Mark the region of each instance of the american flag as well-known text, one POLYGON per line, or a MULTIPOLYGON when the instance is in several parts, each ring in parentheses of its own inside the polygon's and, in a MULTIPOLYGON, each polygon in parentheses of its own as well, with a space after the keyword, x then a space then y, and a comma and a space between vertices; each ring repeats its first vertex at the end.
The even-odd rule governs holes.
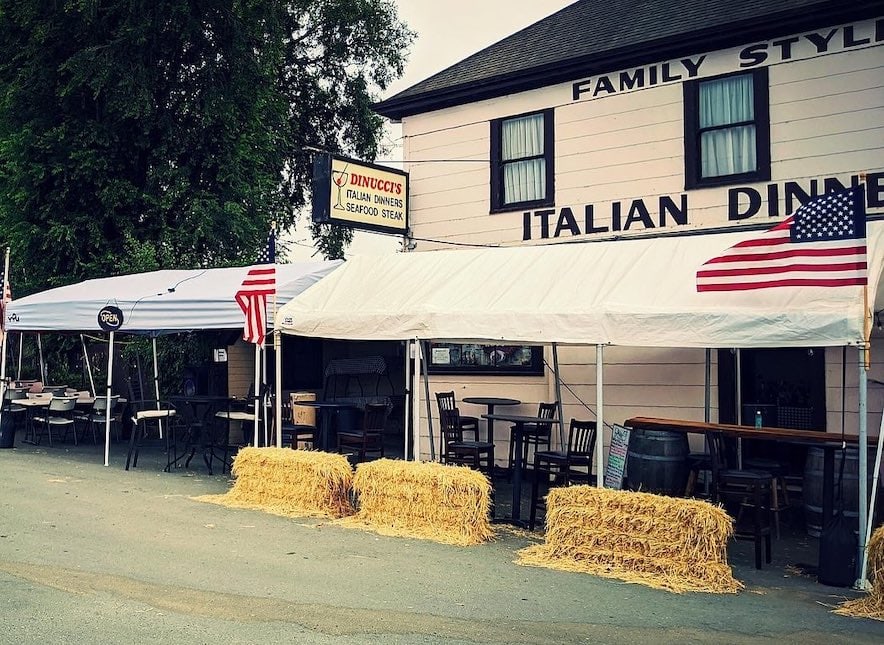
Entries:
POLYGON ((697 291, 738 291, 792 286, 831 287, 867 284, 866 225, 863 188, 855 187, 813 198, 798 208, 794 215, 756 237, 736 244, 720 255, 709 260, 697 272, 697 291))
POLYGON ((255 265, 251 267, 234 297, 245 315, 243 340, 260 345, 264 342, 267 325, 267 298, 275 293, 276 286, 275 279, 275 233, 271 231, 265 248, 258 257, 255 265))

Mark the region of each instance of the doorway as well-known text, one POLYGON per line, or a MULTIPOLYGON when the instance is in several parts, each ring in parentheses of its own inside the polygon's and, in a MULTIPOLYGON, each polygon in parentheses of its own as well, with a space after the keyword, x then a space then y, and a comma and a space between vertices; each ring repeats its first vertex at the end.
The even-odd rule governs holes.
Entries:
MULTIPOLYGON (((746 349, 738 351, 719 350, 719 418, 722 423, 735 423, 754 426, 756 414, 761 413, 763 426, 822 431, 826 429, 825 348, 783 348, 779 349, 746 349), (739 389, 736 381, 739 373, 739 389)), ((744 457, 772 458, 787 465, 789 471, 799 472, 803 470, 805 451, 767 441, 743 441, 744 457)))

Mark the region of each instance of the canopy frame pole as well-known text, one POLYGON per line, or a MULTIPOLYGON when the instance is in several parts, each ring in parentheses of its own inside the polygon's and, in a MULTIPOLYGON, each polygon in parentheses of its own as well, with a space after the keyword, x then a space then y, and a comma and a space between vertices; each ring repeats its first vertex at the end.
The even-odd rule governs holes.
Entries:
POLYGON ((273 344, 275 352, 275 382, 274 389, 276 394, 275 399, 275 406, 273 406, 276 447, 282 448, 282 344, 281 331, 277 329, 273 329, 273 344))
MULTIPOLYGON (((153 375, 154 387, 154 391, 156 402, 156 409, 160 411, 160 394, 158 369, 157 346, 157 340, 156 336, 152 336, 152 343, 153 375)), ((163 439, 163 422, 162 418, 157 418, 160 439, 163 439)))
POLYGON ((420 397, 421 352, 421 345, 419 339, 415 337, 414 342, 414 356, 413 391, 413 412, 414 420, 413 441, 414 461, 420 461, 420 397))
POLYGON ((884 413, 882 413, 881 423, 879 428, 875 462, 873 473, 872 488, 869 502, 867 520, 865 528, 865 538, 863 545, 860 576, 855 585, 855 588, 868 591, 871 588, 867 578, 868 556, 868 545, 871 535, 874 519, 874 512, 882 455, 882 447, 884 447, 884 413))
POLYGON ((38 331, 37 336, 37 340, 39 360, 40 373, 41 381, 44 385, 47 384, 46 375, 46 370, 42 346, 42 336, 38 331))
POLYGON ((604 469, 603 446, 604 424, 603 378, 603 369, 604 353, 602 344, 596 344, 596 418, 597 426, 595 442, 597 487, 601 488, 604 487, 604 469))
MULTIPOLYGON (((7 343, 8 333, 5 329, 5 320, 0 322, 0 334, 2 334, 2 342, 0 342, 0 346, 2 346, 2 358, 0 358, 0 418, 2 418, 2 403, 5 398, 6 389, 7 343)), ((7 247, 5 253, 5 260, 3 278, 3 284, 0 285, 1 293, 5 295, 9 278, 10 256, 10 248, 7 247)), ((6 311, 4 306, 2 314, 5 318, 6 311)))
POLYGON ((19 332, 19 341, 17 369, 17 374, 16 378, 21 380, 22 366, 23 356, 23 352, 24 332, 19 332))
POLYGON ((711 348, 705 348, 705 364, 704 387, 704 421, 708 424, 711 420, 711 348))
MULTIPOLYGON (((704 420, 707 424, 711 422, 711 361, 712 352, 711 348, 706 348, 705 353, 704 395, 704 420)), ((704 452, 709 454, 709 440, 704 432, 704 452)), ((708 480, 705 485, 708 492, 708 480)), ((720 419, 720 411, 719 416, 720 419)))
MULTIPOLYGON (((737 425, 742 424, 742 408, 743 404, 742 399, 741 372, 741 367, 742 357, 740 348, 735 348, 735 396, 736 408, 735 412, 737 425)), ((736 441, 737 459, 737 469, 742 470, 742 438, 738 437, 736 441)))
POLYGON ((564 430, 564 424, 563 405, 561 391, 561 382, 558 355, 558 343, 552 342, 552 353, 554 369, 555 387, 555 393, 557 405, 558 424, 559 434, 559 443, 560 447, 565 447, 564 430))
POLYGON ((262 412, 259 423, 263 426, 263 446, 269 446, 267 410, 267 404, 266 387, 268 382, 267 377, 268 350, 266 342, 267 338, 265 334, 265 338, 261 345, 262 364, 261 369, 261 388, 262 396, 259 402, 262 408, 262 412))
MULTIPOLYGON (((865 532, 861 529, 867 525, 867 515, 869 499, 868 494, 868 483, 867 479, 868 469, 867 394, 868 367, 867 363, 868 345, 864 344, 860 345, 858 353, 859 373, 859 406, 858 461, 858 516, 860 529, 858 544, 858 563, 864 563, 867 546, 865 532)), ((856 583, 857 588, 862 588, 863 579, 861 577, 856 583)))
POLYGON ((109 454, 112 405, 111 394, 114 351, 114 340, 115 332, 110 330, 109 335, 106 392, 105 429, 105 440, 104 465, 109 467, 109 454))
MULTIPOLYGON (((422 367, 427 416, 428 435, 429 439, 430 460, 435 461, 436 459, 431 404, 429 385, 428 364, 429 360, 422 361, 422 367)), ((426 341, 422 344, 429 348, 429 342, 426 341)), ((429 356, 428 350, 424 356, 429 356)))
POLYGON ((94 378, 87 348, 85 341, 85 335, 81 333, 80 336, 81 343, 83 350, 84 361, 89 379, 90 385, 90 391, 93 396, 97 396, 97 391, 95 385, 94 378))
POLYGON ((259 416, 260 406, 261 364, 261 348, 260 344, 255 344, 254 386, 253 390, 253 409, 254 413, 253 428, 253 444, 256 449, 259 445, 259 416))
POLYGON ((403 455, 405 460, 408 461, 409 449, 409 433, 411 429, 412 422, 411 405, 411 395, 412 379, 411 375, 412 361, 412 350, 411 339, 404 342, 404 362, 405 394, 403 423, 404 438, 403 455))

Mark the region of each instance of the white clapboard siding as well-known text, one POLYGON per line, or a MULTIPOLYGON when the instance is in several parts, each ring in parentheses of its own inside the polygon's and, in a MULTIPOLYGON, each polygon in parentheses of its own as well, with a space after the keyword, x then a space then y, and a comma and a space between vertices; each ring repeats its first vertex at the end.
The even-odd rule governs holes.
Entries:
POLYGON ((849 132, 825 134, 808 135, 799 140, 772 144, 771 149, 772 157, 786 161, 796 159, 812 158, 826 151, 839 151, 843 153, 876 150, 880 153, 881 146, 884 142, 884 123, 877 127, 865 129, 855 129, 849 132))

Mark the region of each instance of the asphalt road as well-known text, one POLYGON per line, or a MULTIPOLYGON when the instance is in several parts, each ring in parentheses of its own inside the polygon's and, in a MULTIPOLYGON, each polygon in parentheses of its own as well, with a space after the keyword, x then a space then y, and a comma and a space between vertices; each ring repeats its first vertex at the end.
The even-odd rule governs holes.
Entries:
POLYGON ((854 592, 822 586, 801 576, 785 575, 777 563, 759 573, 748 567, 750 547, 737 552, 735 573, 748 587, 738 595, 675 594, 591 576, 514 565, 514 552, 531 541, 525 534, 500 527, 496 541, 470 549, 381 536, 313 519, 296 520, 194 501, 193 496, 227 491, 229 478, 193 470, 162 473, 157 462, 143 455, 136 470, 123 471, 119 454, 110 468, 102 466, 97 449, 92 456, 55 447, 0 449, 0 643, 319 643, 323 644, 434 643, 877 643, 884 642, 884 623, 835 615, 829 609, 854 592))

